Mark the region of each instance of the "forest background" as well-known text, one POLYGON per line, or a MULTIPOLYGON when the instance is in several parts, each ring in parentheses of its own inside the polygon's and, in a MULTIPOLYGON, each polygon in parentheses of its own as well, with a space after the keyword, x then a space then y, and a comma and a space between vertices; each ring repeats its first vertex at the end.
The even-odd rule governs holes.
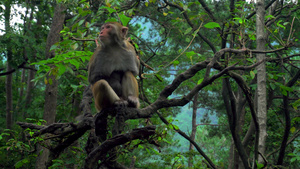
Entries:
POLYGON ((122 1, 108 0, 83 0, 79 1, 59 0, 55 1, 15 0, 1 0, 0 5, 0 55, 1 59, 0 66, 0 104, 2 112, 0 116, 0 168, 193 168, 298 168, 300 164, 300 127, 299 96, 300 56, 299 52, 300 22, 300 8, 298 1, 268 0, 247 1, 223 0, 214 1, 208 0, 188 1, 166 0, 127 0, 122 1), (100 26, 107 21, 118 21, 129 28, 129 36, 137 50, 141 63, 140 73, 138 77, 141 105, 140 109, 109 110, 109 115, 105 112, 96 112, 87 78, 87 64, 95 48, 100 26), (95 129, 101 132, 101 137, 95 135, 95 129), (19 22, 14 22, 14 18, 19 18, 19 22))

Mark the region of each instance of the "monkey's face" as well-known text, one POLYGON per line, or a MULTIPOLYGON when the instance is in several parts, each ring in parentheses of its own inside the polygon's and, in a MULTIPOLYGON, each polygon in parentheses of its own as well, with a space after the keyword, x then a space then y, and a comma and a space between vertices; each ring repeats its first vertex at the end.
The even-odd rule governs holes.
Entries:
POLYGON ((118 43, 119 43, 124 40, 127 34, 127 32, 128 28, 123 26, 120 24, 116 22, 110 22, 105 24, 101 27, 101 31, 99 37, 102 43, 106 44, 110 44, 115 42, 118 43))
POLYGON ((104 24, 101 28, 100 34, 99 37, 102 43, 103 42, 105 44, 109 44, 112 38, 111 36, 112 36, 115 31, 113 28, 114 27, 110 24, 104 24))

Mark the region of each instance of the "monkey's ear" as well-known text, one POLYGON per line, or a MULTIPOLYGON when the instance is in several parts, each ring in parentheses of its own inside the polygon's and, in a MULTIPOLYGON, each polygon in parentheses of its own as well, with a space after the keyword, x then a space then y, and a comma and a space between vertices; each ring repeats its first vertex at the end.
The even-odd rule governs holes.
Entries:
POLYGON ((124 26, 123 26, 121 30, 123 38, 125 38, 127 34, 128 30, 128 28, 124 26))

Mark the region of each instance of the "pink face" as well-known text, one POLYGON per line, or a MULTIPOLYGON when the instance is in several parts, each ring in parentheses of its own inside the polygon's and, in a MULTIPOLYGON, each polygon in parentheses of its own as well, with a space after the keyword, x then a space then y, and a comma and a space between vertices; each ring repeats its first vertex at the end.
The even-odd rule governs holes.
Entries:
POLYGON ((100 36, 99 36, 101 41, 106 40, 108 40, 110 37, 109 32, 111 32, 113 28, 113 26, 109 24, 106 24, 101 27, 100 36))

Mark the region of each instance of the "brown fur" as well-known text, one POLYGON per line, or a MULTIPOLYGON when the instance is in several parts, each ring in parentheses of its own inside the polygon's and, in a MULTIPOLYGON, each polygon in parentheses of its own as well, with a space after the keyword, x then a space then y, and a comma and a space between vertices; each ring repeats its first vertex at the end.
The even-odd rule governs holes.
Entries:
POLYGON ((121 24, 115 22, 111 22, 103 25, 101 29, 100 36, 100 46, 96 48, 94 53, 90 60, 88 71, 89 71, 88 76, 89 81, 92 85, 92 89, 95 101, 95 106, 99 111, 104 108, 109 107, 118 106, 122 106, 139 107, 138 90, 138 85, 135 77, 139 72, 139 66, 140 64, 135 51, 134 47, 127 41, 126 37, 128 28, 121 25, 121 24))

